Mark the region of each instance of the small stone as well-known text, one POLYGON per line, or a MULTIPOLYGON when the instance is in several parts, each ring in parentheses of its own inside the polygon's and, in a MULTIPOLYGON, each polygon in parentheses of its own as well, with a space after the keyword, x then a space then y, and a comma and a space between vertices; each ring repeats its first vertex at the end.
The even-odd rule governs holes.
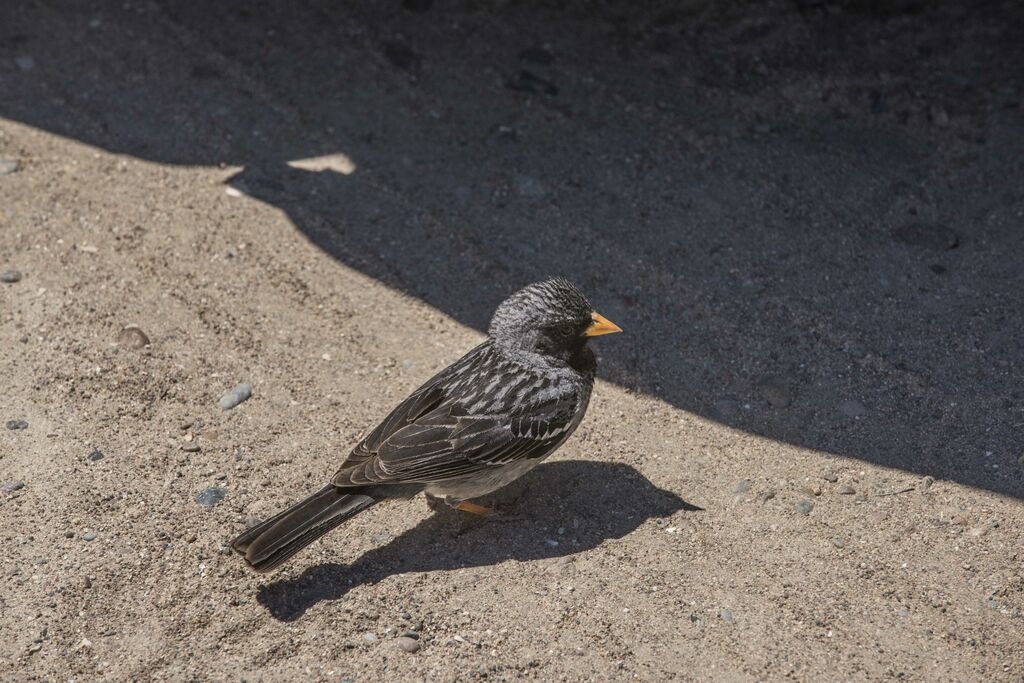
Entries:
POLYGON ((861 493, 862 494, 858 494, 854 497, 855 502, 865 502, 867 501, 867 497, 865 494, 861 493))
POLYGON ((414 653, 418 652, 421 646, 420 642, 416 639, 406 636, 401 636, 396 641, 397 646, 402 650, 408 653, 414 653))
POLYGON ((17 160, 6 158, 0 158, 0 176, 11 174, 18 170, 19 165, 17 160))
POLYGON ((776 491, 770 489, 761 493, 758 498, 761 503, 764 503, 772 499, 776 496, 776 491))
POLYGON ((734 620, 731 610, 727 608, 722 608, 719 613, 720 618, 725 622, 729 624, 732 624, 734 620))
POLYGON ((848 417, 855 418, 865 415, 867 411, 863 403, 854 399, 849 399, 842 401, 839 405, 839 409, 842 414, 848 417))
POLYGON ((35 62, 33 57, 29 55, 22 55, 15 58, 15 62, 20 69, 24 71, 31 71, 35 66, 35 62))
POLYGON ((220 398, 219 403, 220 408, 224 410, 230 410, 251 397, 252 390, 249 384, 243 383, 238 385, 220 398))
POLYGON ((120 346, 130 349, 140 349, 150 344, 150 340, 146 334, 137 326, 126 326, 121 330, 116 339, 116 343, 120 346))
POLYGON ((749 479, 743 479, 736 483, 733 488, 733 492, 737 494, 741 494, 747 492, 751 489, 752 483, 749 479))
POLYGON ((82 540, 89 542, 93 541, 97 538, 97 534, 93 532, 87 532, 81 536, 82 540))
POLYGON ((926 476, 917 484, 917 490, 923 494, 927 492, 931 487, 934 483, 935 479, 931 476, 926 476))
POLYGON ((841 549, 845 547, 845 542, 840 537, 835 537, 831 539, 832 545, 837 548, 841 549))
POLYGON ((558 88, 551 82, 534 74, 527 70, 522 70, 517 76, 509 80, 505 85, 510 89, 534 94, 543 95, 554 96, 558 94, 558 88))
POLYGON ((196 444, 187 444, 182 446, 182 451, 192 453, 198 452, 201 450, 200 446, 196 444))
POLYGON ((212 507, 223 501, 227 493, 225 489, 218 487, 209 487, 196 495, 196 501, 201 505, 205 507, 212 507))
POLYGON ((98 461, 104 458, 105 456, 103 452, 97 449, 89 453, 87 457, 88 461, 94 462, 98 461))
POLYGON ((808 495, 814 496, 816 497, 822 495, 822 488, 818 485, 808 485, 806 486, 802 486, 800 490, 808 495))
POLYGON ((822 475, 825 481, 832 483, 836 483, 838 480, 838 475, 834 471, 828 470, 822 475))
POLYGON ((83 579, 83 587, 86 589, 90 589, 92 586, 92 579, 87 574, 83 579))
POLYGON ((29 425, 26 421, 22 420, 10 420, 6 422, 6 428, 9 430, 22 430, 27 429, 29 425))
POLYGON ((851 486, 847 484, 843 484, 837 489, 837 493, 841 495, 851 495, 855 494, 855 489, 851 486))
POLYGON ((78 648, 83 648, 88 649, 92 647, 92 643, 88 638, 83 638, 81 642, 79 643, 78 648))
MULTIPOLYGON (((398 637, 407 637, 418 640, 420 639, 420 635, 418 631, 410 629, 409 630, 405 630, 400 633, 398 637)), ((411 614, 410 616, 405 618, 411 618, 411 614)))
POLYGON ((891 235, 898 241, 913 246, 936 250, 948 250, 956 248, 959 243, 958 235, 952 230, 942 225, 917 222, 912 222, 899 227, 893 230, 891 235))
POLYGON ((798 501, 795 507, 796 512, 803 515, 809 515, 813 509, 814 505, 812 501, 808 500, 802 500, 798 501))
POLYGON ((15 492, 25 487, 25 483, 22 481, 9 481, 0 486, 0 492, 7 494, 15 492))
POLYGON ((65 538, 69 539, 74 538, 75 534, 75 532, 70 530, 65 532, 65 538))
POLYGON ((362 634, 361 638, 365 644, 375 644, 378 640, 378 636, 371 632, 367 632, 362 634))
POLYGON ((784 408, 790 405, 792 399, 788 388, 785 382, 779 378, 767 378, 759 384, 758 388, 762 396, 772 407, 779 408, 784 408))

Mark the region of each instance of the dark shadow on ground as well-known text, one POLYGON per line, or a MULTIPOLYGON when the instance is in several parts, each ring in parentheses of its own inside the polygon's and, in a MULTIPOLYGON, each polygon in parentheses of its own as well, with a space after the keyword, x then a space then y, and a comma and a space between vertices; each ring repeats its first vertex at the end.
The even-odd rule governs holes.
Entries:
MULTIPOLYGON (((649 519, 667 517, 680 510, 700 510, 669 491, 657 488, 631 466, 589 461, 558 461, 541 465, 496 495, 496 504, 521 518, 489 523, 441 506, 435 514, 383 546, 368 552, 350 565, 328 563, 308 568, 299 577, 274 582, 260 589, 257 600, 278 620, 293 621, 319 602, 339 599, 356 586, 375 583, 398 573, 444 571, 497 564, 510 559, 524 562, 569 556, 595 547, 608 540, 624 537, 649 519), (559 526, 565 530, 560 536, 556 530, 559 526)), ((302 563, 301 555, 290 562, 302 563)))
POLYGON ((1024 11, 1019 3, 807 2, 782 3, 668 2, 657 4, 567 2, 487 4, 438 2, 426 12, 405 11, 396 3, 264 3, 234 0, 214 3, 14 2, 0 6, 0 115, 119 153, 164 163, 245 166, 232 182, 243 193, 286 211, 302 234, 335 258, 482 330, 494 306, 513 288, 552 273, 578 281, 599 309, 629 332, 600 345, 603 377, 734 427, 818 450, 1022 496, 1024 325, 1024 124, 1022 118, 1024 11), (352 158, 354 173, 300 170, 287 161, 339 153, 352 158))

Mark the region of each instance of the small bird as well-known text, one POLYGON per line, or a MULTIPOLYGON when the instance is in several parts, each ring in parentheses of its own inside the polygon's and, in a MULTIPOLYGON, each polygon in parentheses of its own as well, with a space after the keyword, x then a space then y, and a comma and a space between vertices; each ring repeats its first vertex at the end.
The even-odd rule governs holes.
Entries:
POLYGON ((529 285, 508 297, 494 312, 486 340, 414 391, 357 445, 328 484, 304 500, 240 534, 231 545, 258 572, 268 572, 340 524, 377 503, 392 498, 409 498, 421 492, 460 510, 485 516, 494 512, 469 500, 489 493, 517 479, 549 456, 574 432, 586 412, 593 384, 597 360, 586 344, 591 337, 622 331, 619 327, 594 311, 578 288, 561 277, 529 285))

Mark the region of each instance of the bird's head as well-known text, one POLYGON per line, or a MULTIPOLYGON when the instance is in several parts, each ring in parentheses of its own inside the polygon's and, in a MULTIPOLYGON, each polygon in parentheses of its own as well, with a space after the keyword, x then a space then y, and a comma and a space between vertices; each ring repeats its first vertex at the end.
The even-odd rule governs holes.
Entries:
POLYGON ((565 359, 584 347, 590 337, 619 332, 620 328, 597 313, 577 287, 563 278, 553 278, 532 284, 512 294, 497 307, 489 327, 489 334, 496 342, 507 346, 565 359))

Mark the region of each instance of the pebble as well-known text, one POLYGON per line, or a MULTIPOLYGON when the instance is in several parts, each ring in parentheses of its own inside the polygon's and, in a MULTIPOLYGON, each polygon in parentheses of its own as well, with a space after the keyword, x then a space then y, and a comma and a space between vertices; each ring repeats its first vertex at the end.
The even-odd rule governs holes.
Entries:
POLYGON ((837 548, 841 549, 845 547, 845 543, 842 539, 838 537, 831 538, 832 545, 837 548))
POLYGON ((927 492, 931 487, 934 483, 935 479, 931 476, 925 476, 918 484, 918 491, 923 494, 927 492))
POLYGON ((187 444, 182 446, 182 451, 192 453, 198 452, 201 450, 200 446, 196 444, 187 444))
POLYGON ((9 430, 22 430, 27 429, 29 425, 26 421, 22 420, 8 420, 6 423, 6 428, 9 430))
POLYGON ((12 493, 21 489, 25 487, 25 483, 22 481, 9 481, 0 486, 0 492, 7 494, 12 493))
POLYGON ((866 414, 867 410, 863 403, 854 399, 848 399, 843 401, 839 405, 839 409, 842 414, 848 417, 855 418, 860 417, 866 414))
POLYGON ((730 609, 724 608, 719 611, 720 618, 725 622, 729 624, 732 624, 734 620, 733 615, 730 609))
POLYGON ((897 228, 892 231, 893 238, 908 245, 937 250, 948 250, 957 247, 959 243, 958 235, 952 230, 942 225, 919 222, 911 222, 897 228))
POLYGON ((852 495, 855 493, 855 489, 851 485, 845 484, 838 488, 837 492, 841 495, 852 495))
POLYGON ((238 385, 221 397, 218 403, 221 409, 228 410, 233 408, 251 397, 252 390, 249 384, 243 383, 238 385))
POLYGON ((831 483, 836 483, 838 480, 838 475, 834 471, 828 470, 823 475, 824 480, 831 483))
POLYGON ((367 644, 375 644, 378 640, 378 636, 371 632, 367 632, 361 635, 361 639, 367 644))
POLYGON ((522 70, 517 76, 509 80, 506 85, 509 89, 536 94, 554 96, 558 94, 558 89, 555 84, 534 74, 527 70, 522 70))
POLYGON ((769 490, 762 492, 758 497, 761 503, 764 503, 772 499, 776 496, 776 491, 769 489, 769 490))
POLYGON ((398 638, 396 642, 398 647, 402 650, 408 653, 415 653, 420 650, 421 645, 418 640, 407 636, 403 636, 398 638))
POLYGON ((0 176, 1 176, 13 173, 18 170, 18 163, 16 159, 0 158, 0 176))
POLYGON ((69 539, 74 538, 75 534, 75 532, 70 530, 65 532, 65 538, 69 539))
POLYGON ((105 456, 103 452, 97 449, 89 453, 87 457, 88 461, 94 462, 98 461, 104 458, 105 456))
POLYGON ((196 501, 201 505, 205 507, 212 507, 224 500, 227 493, 225 489, 218 487, 209 487, 196 495, 196 501))
MULTIPOLYGON (((407 637, 418 640, 420 639, 420 634, 415 630, 405 630, 399 634, 399 637, 407 637)), ((411 614, 409 616, 405 618, 411 618, 411 614)))
POLYGON ((807 515, 813 510, 814 504, 809 500, 802 500, 798 501, 795 507, 796 512, 800 514, 807 515))
POLYGON ((87 532, 81 536, 82 540, 89 542, 94 540, 97 538, 97 534, 93 532, 87 532))
POLYGON ((752 483, 749 479, 743 479, 736 483, 733 488, 733 492, 737 494, 741 494, 746 492, 751 489, 752 483))
POLYGON ((767 378, 759 384, 758 388, 762 396, 772 407, 779 408, 784 408, 790 405, 792 398, 786 385, 780 378, 767 378))
POLYGON ((116 339, 116 343, 120 346, 130 349, 140 349, 150 344, 150 340, 146 334, 137 326, 125 326, 119 333, 116 339))

